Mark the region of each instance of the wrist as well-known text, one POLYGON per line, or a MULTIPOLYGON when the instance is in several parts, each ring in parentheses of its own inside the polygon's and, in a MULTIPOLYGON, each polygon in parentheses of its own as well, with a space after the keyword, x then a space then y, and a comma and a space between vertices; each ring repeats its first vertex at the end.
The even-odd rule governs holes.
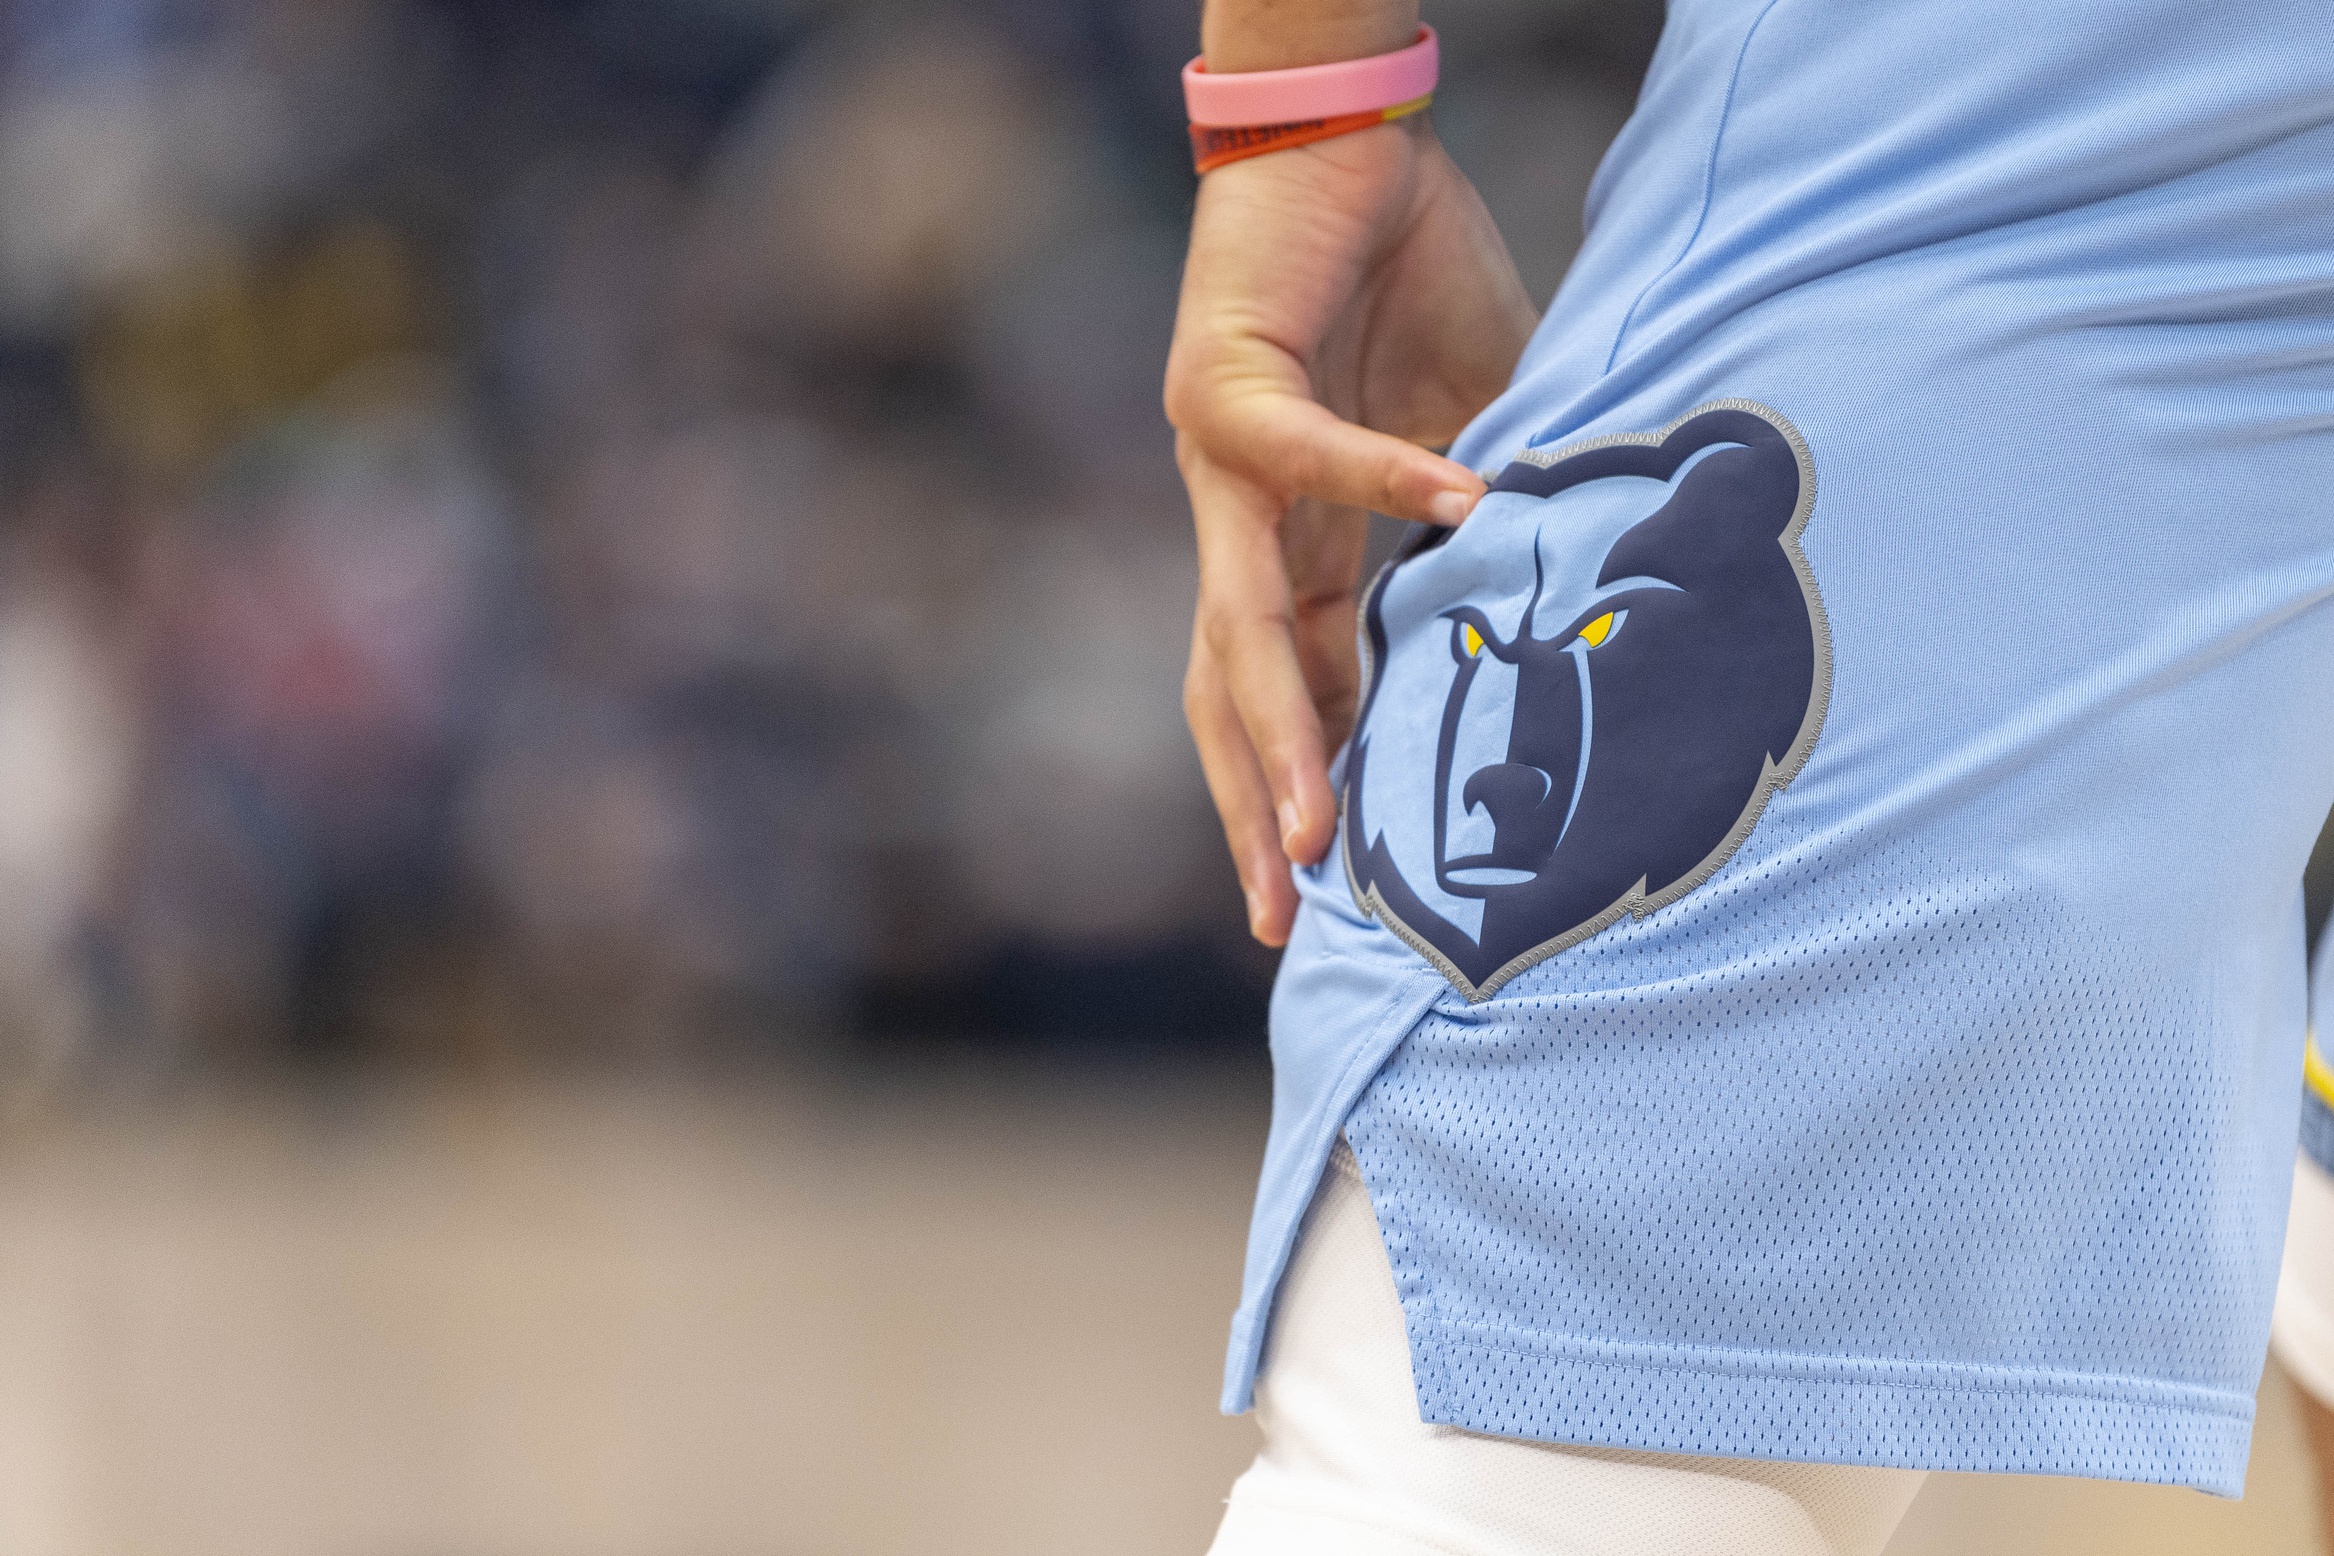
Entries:
POLYGON ((1405 48, 1418 35, 1419 0, 1208 0, 1202 24, 1202 49, 1207 71, 1224 73, 1275 70, 1365 58, 1405 48))

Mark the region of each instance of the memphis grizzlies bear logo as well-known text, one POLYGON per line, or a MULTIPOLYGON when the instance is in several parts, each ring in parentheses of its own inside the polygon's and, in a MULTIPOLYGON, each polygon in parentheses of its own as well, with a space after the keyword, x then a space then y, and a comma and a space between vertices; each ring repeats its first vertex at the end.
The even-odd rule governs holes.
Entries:
POLYGON ((1484 1000, 1520 971, 1632 914, 1642 916, 1680 898, 1714 874, 1748 836, 1772 794, 1798 774, 1820 730, 1830 692, 1830 638, 1821 599, 1799 541, 1814 502, 1814 469, 1804 440, 1778 412, 1747 400, 1707 404, 1658 432, 1607 437, 1519 459, 1500 475, 1466 527, 1438 533, 1381 573, 1364 602, 1365 696, 1345 768, 1343 851, 1356 900, 1437 965, 1471 1001, 1484 1000))

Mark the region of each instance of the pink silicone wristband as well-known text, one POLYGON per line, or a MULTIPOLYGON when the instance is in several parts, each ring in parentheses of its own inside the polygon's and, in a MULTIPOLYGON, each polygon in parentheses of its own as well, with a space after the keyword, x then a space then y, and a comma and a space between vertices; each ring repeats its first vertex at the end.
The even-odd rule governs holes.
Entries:
POLYGON ((1355 60, 1280 70, 1210 74, 1196 57, 1182 71, 1189 121, 1200 126, 1246 126, 1283 124, 1368 112, 1409 102, 1434 91, 1438 77, 1438 47, 1433 28, 1422 25, 1416 42, 1403 50, 1355 60))

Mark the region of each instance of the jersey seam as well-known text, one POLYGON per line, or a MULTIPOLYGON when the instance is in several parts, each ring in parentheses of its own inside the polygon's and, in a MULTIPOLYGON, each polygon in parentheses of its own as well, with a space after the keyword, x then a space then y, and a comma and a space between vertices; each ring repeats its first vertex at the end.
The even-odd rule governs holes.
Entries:
MULTIPOLYGON (((1789 1364, 1815 1360, 1847 1368, 1860 1366, 1899 1367, 1913 1364, 1882 1358, 1809 1358, 1790 1352, 1713 1351, 1711 1362, 1677 1361, 1584 1355, 1567 1344, 1542 1349, 1464 1333, 1462 1321, 1440 1320, 1450 1344, 1533 1361, 1579 1361, 1601 1366, 1656 1373, 1707 1376, 1756 1372, 1768 1377, 1820 1386, 1874 1387, 1951 1394, 2008 1394, 2078 1400, 2101 1400, 2144 1408, 2203 1412, 2242 1420, 2250 1414, 2239 1401, 2221 1407, 2213 1403, 2214 1398, 2234 1398, 2221 1391, 2180 1384, 2172 1386, 2203 1397, 2188 1401, 2138 1399, 2117 1389, 2113 1381, 2103 1377, 2095 1389, 2039 1385, 2025 1380, 2049 1377, 2048 1373, 2009 1368, 2020 1375, 1995 1379, 1974 1377, 1958 1382, 1926 1382, 1879 1377, 1792 1375, 1789 1364), (1784 1367, 1760 1366, 1758 1358, 1771 1358, 1784 1367), (1720 1358, 1739 1359, 1732 1365, 1720 1364, 1720 1358)), ((1607 1342, 1586 1341, 1592 1346, 1607 1342)))
POLYGON ((1706 164, 1702 197, 1696 220, 1686 240, 1671 261, 1644 285, 1625 311, 1602 373, 1612 373, 1635 315, 1652 290, 1682 265, 1701 235, 1714 201, 1716 169, 1748 51, 1756 33, 1780 0, 1768 0, 1747 29, 1728 82, 1706 164))

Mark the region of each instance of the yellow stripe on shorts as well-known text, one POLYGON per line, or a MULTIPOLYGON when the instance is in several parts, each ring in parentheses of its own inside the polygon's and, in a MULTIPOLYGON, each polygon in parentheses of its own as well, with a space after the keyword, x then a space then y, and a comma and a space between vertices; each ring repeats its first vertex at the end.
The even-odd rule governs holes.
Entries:
POLYGON ((2320 1048, 2313 1028, 2306 1039, 2304 1057, 2304 1070, 2306 1083, 2312 1093, 2330 1108, 2334 1108, 2334 1066, 2330 1066, 2320 1048))

